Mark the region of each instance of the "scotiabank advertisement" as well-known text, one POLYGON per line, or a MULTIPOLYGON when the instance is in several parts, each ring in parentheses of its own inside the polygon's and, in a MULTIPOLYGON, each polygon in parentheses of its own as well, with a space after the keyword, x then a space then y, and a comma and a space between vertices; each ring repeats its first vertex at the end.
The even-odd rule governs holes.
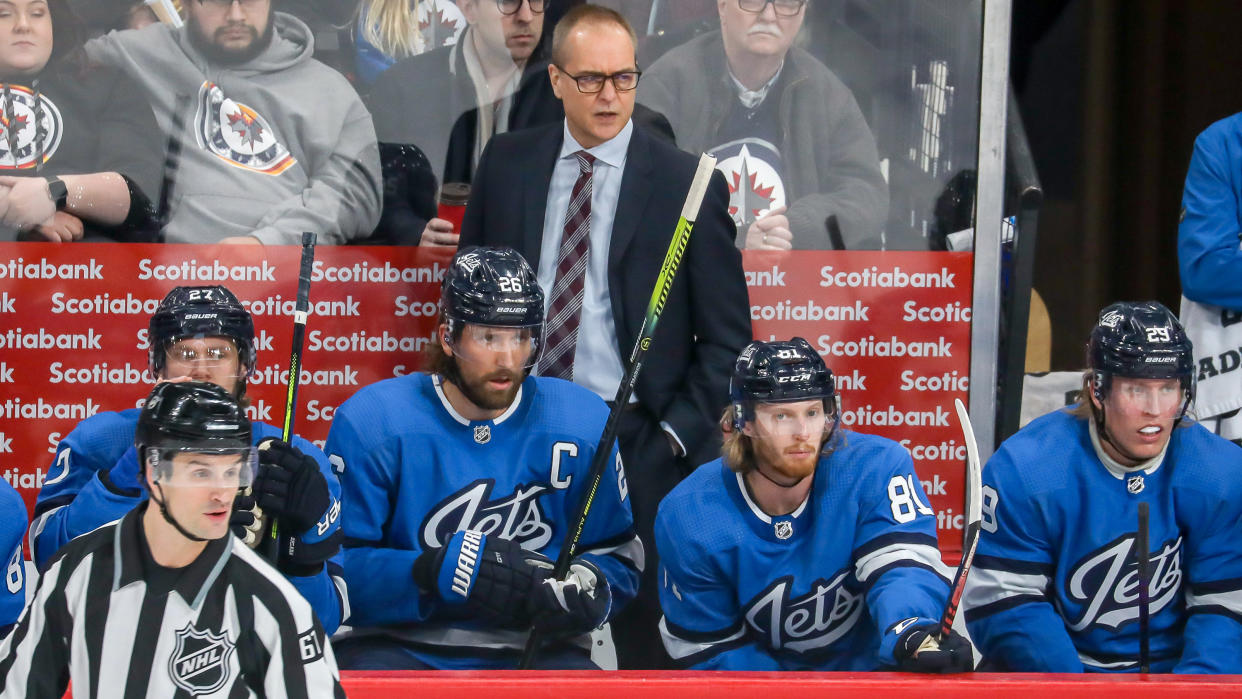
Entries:
MULTIPOLYGON (((163 246, 9 243, 0 247, 0 475, 18 489, 31 509, 43 481, 57 477, 56 444, 80 421, 97 413, 140 406, 153 384, 147 365, 149 318, 167 291, 178 285, 226 284, 253 313, 259 358, 249 382, 250 418, 278 425, 283 422, 300 254, 299 247, 163 246)), ((908 449, 938 519, 942 547, 948 554, 960 550, 965 451, 952 400, 968 397, 972 259, 969 253, 925 252, 798 252, 744 252, 754 337, 768 339, 807 338, 836 375, 845 427, 894 439, 908 449)), ((323 446, 335 408, 365 384, 419 370, 422 351, 433 338, 441 278, 452 253, 413 248, 318 247, 315 258, 295 432, 323 446)), ((658 361, 658 348, 646 361, 658 361)))

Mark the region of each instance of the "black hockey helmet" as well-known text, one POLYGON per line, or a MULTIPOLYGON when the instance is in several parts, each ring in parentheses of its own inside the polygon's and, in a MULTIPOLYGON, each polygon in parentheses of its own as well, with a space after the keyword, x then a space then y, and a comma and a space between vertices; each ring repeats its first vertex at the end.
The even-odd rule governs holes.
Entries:
POLYGON ((1101 402, 1109 391, 1113 377, 1153 379, 1179 379, 1190 400, 1193 396, 1194 361, 1192 344, 1175 315, 1158 301, 1114 303, 1102 310, 1087 344, 1087 360, 1092 373, 1092 392, 1101 402))
POLYGON ((149 395, 139 417, 134 444, 141 456, 148 449, 189 449, 200 451, 246 449, 251 447, 251 424, 242 407, 222 388, 212 383, 195 381, 159 382, 149 395))
POLYGON ((533 327, 542 325, 544 317, 544 296, 534 271, 519 253, 509 248, 471 246, 458 251, 444 277, 442 286, 441 309, 453 333, 457 332, 460 323, 507 327, 533 327))
POLYGON ((165 349, 169 343, 189 337, 227 337, 233 339, 244 372, 248 373, 255 367, 256 355, 255 331, 251 315, 230 290, 223 286, 178 286, 168 293, 150 319, 149 328, 149 367, 152 375, 158 377, 166 365, 165 349))
POLYGON ((754 419, 754 404, 804 401, 818 398, 824 400, 826 413, 833 415, 836 411, 836 395, 834 378, 822 359, 806 339, 795 337, 788 341, 754 341, 745 347, 736 360, 730 384, 734 429, 741 430, 747 420, 754 419))

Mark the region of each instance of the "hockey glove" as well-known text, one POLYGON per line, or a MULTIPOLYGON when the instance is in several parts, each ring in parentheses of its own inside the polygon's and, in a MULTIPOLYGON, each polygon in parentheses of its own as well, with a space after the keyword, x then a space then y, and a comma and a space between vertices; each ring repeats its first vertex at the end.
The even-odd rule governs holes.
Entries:
POLYGON ((558 581, 552 577, 550 568, 532 599, 532 614, 535 624, 548 635, 574 635, 588 632, 602 625, 607 618, 611 608, 611 595, 609 585, 599 569, 586 559, 578 558, 572 563, 566 579, 558 581))
POLYGON ((234 501, 229 523, 231 531, 249 547, 253 549, 259 541, 262 528, 262 512, 257 506, 251 488, 240 490, 234 501))
POLYGON ((552 562, 539 553, 523 549, 519 544, 475 531, 458 531, 444 547, 423 551, 413 565, 413 578, 420 589, 433 595, 447 605, 460 607, 472 616, 499 626, 524 626, 529 624, 528 602, 536 585, 544 578, 552 562))
POLYGON ((275 565, 278 570, 287 576, 298 576, 302 577, 317 575, 323 568, 325 562, 340 550, 340 543, 345 536, 339 529, 322 541, 308 544, 300 537, 283 533, 280 535, 275 565))
POLYGON ((279 527, 295 534, 301 534, 316 524, 324 515, 330 504, 330 494, 328 484, 315 460, 295 447, 276 439, 267 439, 260 443, 258 472, 253 487, 256 503, 271 516, 277 516, 279 527))
POLYGON ((939 628, 936 624, 908 628, 899 639, 894 650, 894 655, 900 670, 910 672, 949 674, 973 671, 974 667, 972 646, 966 638, 954 631, 948 636, 938 640, 935 633, 939 628))

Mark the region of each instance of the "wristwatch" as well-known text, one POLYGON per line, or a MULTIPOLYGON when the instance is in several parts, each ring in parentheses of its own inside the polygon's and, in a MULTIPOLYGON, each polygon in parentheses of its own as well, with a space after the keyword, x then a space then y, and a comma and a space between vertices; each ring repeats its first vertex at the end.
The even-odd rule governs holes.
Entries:
POLYGON ((57 211, 63 211, 66 206, 68 193, 66 184, 58 177, 52 176, 46 178, 48 185, 49 197, 54 201, 57 211))

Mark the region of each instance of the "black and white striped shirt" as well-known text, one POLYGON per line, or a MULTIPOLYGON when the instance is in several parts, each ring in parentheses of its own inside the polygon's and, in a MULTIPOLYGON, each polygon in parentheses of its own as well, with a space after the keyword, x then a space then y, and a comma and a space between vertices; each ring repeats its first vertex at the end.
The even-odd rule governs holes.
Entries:
POLYGON ((61 697, 70 678, 77 697, 344 697, 335 660, 321 625, 304 598, 274 569, 232 535, 210 542, 194 562, 180 570, 160 567, 151 556, 141 523, 145 502, 118 522, 106 525, 67 544, 51 561, 13 632, 0 645, 0 698, 61 697))

